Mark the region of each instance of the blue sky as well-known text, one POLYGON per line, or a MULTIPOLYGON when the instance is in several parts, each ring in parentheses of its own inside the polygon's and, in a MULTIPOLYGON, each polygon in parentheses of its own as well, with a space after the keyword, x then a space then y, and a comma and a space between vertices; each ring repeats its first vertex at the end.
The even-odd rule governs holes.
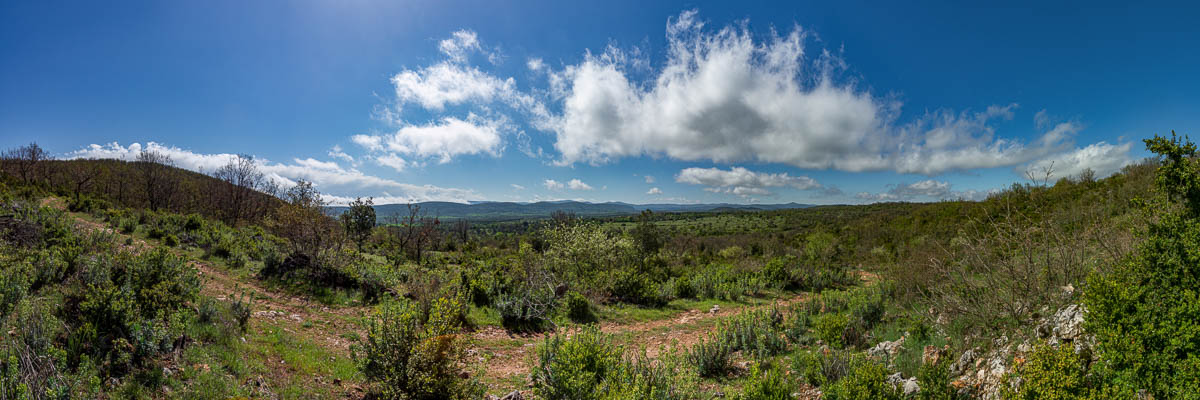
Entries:
POLYGON ((576 199, 635 202, 844 203, 979 197, 1024 178, 1024 171, 1052 166, 1057 177, 1090 168, 1103 175, 1146 155, 1139 141, 1156 133, 1190 133, 1200 118, 1199 31, 1195 6, 1161 4, 1030 3, 988 8, 955 2, 808 3, 802 2, 456 2, 452 1, 128 2, 119 3, 37 1, 0 3, 0 148, 35 141, 60 157, 129 157, 146 147, 166 152, 182 167, 211 171, 238 152, 256 156, 265 172, 284 183, 310 179, 334 200, 373 195, 377 202, 576 199))

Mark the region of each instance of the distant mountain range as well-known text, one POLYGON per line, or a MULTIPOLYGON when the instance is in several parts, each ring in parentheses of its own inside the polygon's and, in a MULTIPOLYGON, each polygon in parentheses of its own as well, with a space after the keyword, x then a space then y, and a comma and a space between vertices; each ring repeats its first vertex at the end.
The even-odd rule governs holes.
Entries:
MULTIPOLYGON (((586 217, 627 215, 639 213, 647 209, 656 212, 708 212, 755 211, 806 208, 813 205, 795 203, 777 204, 756 204, 752 205, 724 203, 708 204, 633 204, 621 202, 594 203, 575 201, 547 201, 530 203, 481 201, 468 203, 440 202, 420 202, 421 212, 427 216, 452 219, 489 220, 502 220, 532 218, 546 218, 556 211, 563 211, 586 217)), ((407 212, 407 204, 385 204, 374 206, 378 218, 382 221, 389 216, 396 215, 405 216, 407 212)), ((335 206, 329 208, 334 215, 343 213, 349 207, 335 206)))

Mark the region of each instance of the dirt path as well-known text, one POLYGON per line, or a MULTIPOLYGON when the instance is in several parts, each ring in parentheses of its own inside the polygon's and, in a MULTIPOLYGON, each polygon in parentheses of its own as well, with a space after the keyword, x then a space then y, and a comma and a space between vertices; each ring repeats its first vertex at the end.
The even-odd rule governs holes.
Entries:
MULTIPOLYGON (((628 345, 632 350, 644 349, 647 356, 653 360, 673 346, 683 349, 689 348, 699 342, 714 329, 718 321, 749 310, 765 309, 774 306, 784 307, 806 299, 809 294, 800 294, 768 304, 747 305, 735 307, 721 307, 705 310, 695 309, 687 310, 669 318, 633 323, 619 323, 609 322, 601 323, 599 327, 602 332, 614 335, 618 342, 628 345)), ((473 334, 478 343, 480 362, 485 363, 484 380, 492 384, 492 389, 508 390, 519 389, 498 385, 493 382, 508 382, 523 381, 530 371, 530 362, 536 348, 551 332, 532 334, 514 334, 497 327, 487 327, 473 334)))
MULTIPOLYGON (((362 337, 365 333, 357 322, 371 311, 369 307, 330 307, 267 288, 255 279, 240 279, 226 269, 203 260, 197 260, 179 249, 170 249, 196 268, 201 280, 201 294, 222 301, 230 301, 242 297, 253 298, 249 332, 264 336, 274 329, 281 329, 288 334, 305 340, 341 357, 350 358, 351 334, 362 337)), ((77 228, 91 232, 100 231, 115 235, 123 249, 137 253, 159 246, 129 234, 122 233, 106 224, 92 220, 84 214, 67 213, 73 217, 77 228)), ((282 384, 295 374, 295 368, 284 364, 282 359, 266 354, 270 377, 268 381, 282 384)), ((352 383, 335 382, 330 378, 321 383, 332 394, 340 392, 348 397, 360 397, 362 387, 352 383)), ((65 203, 60 199, 51 197, 43 200, 41 205, 66 211, 65 203)), ((315 377, 320 382, 322 377, 315 377)))

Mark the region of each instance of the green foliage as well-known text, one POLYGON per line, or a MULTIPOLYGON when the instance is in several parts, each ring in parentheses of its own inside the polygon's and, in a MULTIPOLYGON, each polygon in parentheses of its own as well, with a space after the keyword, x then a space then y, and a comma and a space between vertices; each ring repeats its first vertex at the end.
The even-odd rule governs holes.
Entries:
POLYGON ((517 286, 512 292, 501 293, 497 298, 494 305, 501 317, 503 326, 507 329, 513 331, 540 331, 545 329, 558 302, 551 288, 540 285, 517 286))
POLYGON ((357 198, 349 204, 349 209, 341 215, 341 222, 348 235, 358 246, 360 251, 364 242, 370 235, 376 224, 376 212, 373 206, 373 202, 371 198, 366 199, 365 201, 361 198, 357 198))
POLYGON ((739 400, 791 400, 795 388, 792 382, 785 374, 782 368, 778 365, 769 365, 765 367, 759 363, 751 367, 749 378, 745 384, 742 392, 733 398, 739 400))
POLYGON ((369 320, 366 340, 353 347, 353 356, 363 374, 376 385, 371 389, 382 398, 395 399, 474 399, 482 396, 483 387, 477 381, 460 377, 465 368, 467 344, 466 339, 460 335, 461 323, 450 311, 459 307, 455 299, 439 298, 426 314, 412 303, 404 302, 384 305, 375 318, 369 320))
POLYGON ((597 390, 621 369, 622 357, 622 348, 613 343, 611 336, 603 334, 596 327, 590 326, 568 338, 560 334, 551 335, 536 351, 537 366, 533 369, 531 377, 535 393, 538 397, 549 400, 580 400, 601 398, 597 390))
POLYGON ((761 360, 781 353, 787 350, 787 340, 782 330, 783 318, 780 310, 773 308, 769 310, 747 311, 719 323, 717 327, 718 335, 723 342, 727 343, 732 351, 741 351, 744 355, 753 357, 761 360))
POLYGON ((549 336, 537 349, 536 358, 537 364, 531 373, 531 380, 535 397, 548 400, 649 399, 667 400, 699 398, 694 381, 686 376, 674 358, 669 354, 665 354, 662 360, 655 362, 642 357, 631 358, 623 357, 624 348, 613 343, 612 337, 599 331, 593 324, 570 336, 560 333, 549 336))
POLYGON ((1168 211, 1148 228, 1145 241, 1131 257, 1119 264, 1111 274, 1095 275, 1089 279, 1083 302, 1088 310, 1085 328, 1096 335, 1096 348, 1103 367, 1098 372, 1119 387, 1145 389, 1156 398, 1200 398, 1200 323, 1200 271, 1200 169, 1194 144, 1173 136, 1170 140, 1158 137, 1146 141, 1148 148, 1163 157, 1156 182, 1160 191, 1182 203, 1183 211, 1168 211))
POLYGON ((824 399, 835 400, 857 400, 898 399, 902 397, 900 390, 887 381, 888 371, 884 365, 866 358, 858 357, 851 360, 848 374, 839 380, 823 387, 824 399))
POLYGON ((816 337, 832 347, 839 348, 845 346, 844 335, 849 326, 849 319, 845 314, 835 313, 829 313, 817 316, 813 321, 813 330, 815 331, 816 337))
POLYGON ((167 234, 163 239, 163 244, 169 247, 175 247, 179 244, 179 240, 176 236, 172 234, 167 234))
POLYGON ((577 323, 588 323, 593 322, 597 319, 587 298, 577 292, 573 291, 568 293, 566 300, 566 309, 568 318, 577 323))
POLYGON ((712 335, 692 347, 686 355, 686 359, 690 365, 694 366, 700 375, 704 377, 716 377, 723 376, 732 368, 731 359, 733 351, 731 344, 719 336, 712 335))
POLYGON ((639 254, 645 257, 657 253, 664 245, 667 239, 666 234, 653 222, 654 216, 650 210, 644 210, 639 217, 639 222, 631 232, 630 232, 639 254))
POLYGON ((627 267, 615 274, 608 292, 617 299, 623 302, 652 307, 660 307, 668 302, 668 298, 662 294, 659 285, 639 269, 635 267, 627 267))
POLYGON ((1034 351, 1028 355, 1028 359, 1016 366, 1013 374, 1009 376, 1009 382, 1019 376, 1019 385, 1015 391, 1011 385, 1006 385, 1003 394, 1006 399, 1030 400, 1034 399, 1065 400, 1090 398, 1086 363, 1070 345, 1054 346, 1042 344, 1035 347, 1034 351))
POLYGON ((799 351, 792 356, 792 369, 800 376, 802 380, 810 385, 818 387, 837 382, 850 373, 851 365, 853 358, 850 352, 842 350, 823 349, 815 351, 811 350, 799 351))
POLYGON ((956 388, 951 385, 951 378, 949 368, 950 363, 948 358, 936 363, 922 363, 918 369, 916 375, 918 386, 920 389, 916 397, 922 400, 952 400, 964 397, 959 395, 956 388))

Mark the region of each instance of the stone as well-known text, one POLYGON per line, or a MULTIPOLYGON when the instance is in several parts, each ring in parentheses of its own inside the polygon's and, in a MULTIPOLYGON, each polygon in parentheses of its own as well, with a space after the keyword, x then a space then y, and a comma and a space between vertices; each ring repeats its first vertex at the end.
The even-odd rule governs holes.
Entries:
POLYGON ((523 400, 524 398, 520 391, 515 390, 500 398, 499 400, 523 400))
POLYGON ((919 392, 920 388, 915 376, 904 381, 903 387, 903 391, 904 395, 909 396, 913 395, 919 392))
POLYGON ((716 304, 714 304, 711 309, 707 312, 711 313, 715 313, 714 314, 720 311, 720 306, 716 304))
POLYGON ((967 370, 974 362, 977 356, 974 349, 969 349, 961 354, 957 361, 952 364, 949 368, 950 376, 960 376, 967 372, 967 370))
POLYGON ((881 342, 868 350, 868 355, 878 358, 889 358, 896 354, 900 350, 902 345, 905 340, 905 336, 893 341, 887 341, 881 342))

